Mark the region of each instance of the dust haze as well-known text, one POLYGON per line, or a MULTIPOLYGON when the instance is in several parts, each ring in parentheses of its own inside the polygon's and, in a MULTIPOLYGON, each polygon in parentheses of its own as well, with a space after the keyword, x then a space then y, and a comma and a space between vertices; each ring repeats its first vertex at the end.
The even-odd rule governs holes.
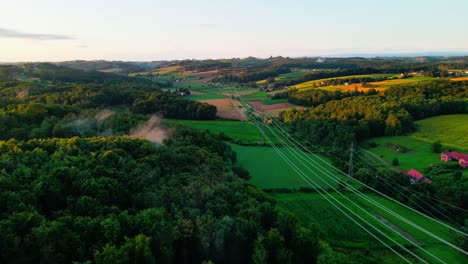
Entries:
POLYGON ((155 115, 153 115, 148 121, 141 125, 137 128, 131 131, 130 136, 132 137, 143 138, 148 140, 154 143, 162 144, 165 139, 169 138, 170 134, 170 130, 165 128, 161 127, 161 118, 155 115))

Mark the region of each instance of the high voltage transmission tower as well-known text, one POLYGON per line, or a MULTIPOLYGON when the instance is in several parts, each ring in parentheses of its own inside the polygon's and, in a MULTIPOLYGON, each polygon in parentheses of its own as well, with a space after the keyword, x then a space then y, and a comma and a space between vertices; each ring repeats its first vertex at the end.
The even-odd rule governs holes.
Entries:
POLYGON ((353 177, 353 171, 354 173, 353 164, 353 160, 354 146, 354 142, 351 142, 350 153, 350 157, 349 161, 348 174, 350 177, 353 177))

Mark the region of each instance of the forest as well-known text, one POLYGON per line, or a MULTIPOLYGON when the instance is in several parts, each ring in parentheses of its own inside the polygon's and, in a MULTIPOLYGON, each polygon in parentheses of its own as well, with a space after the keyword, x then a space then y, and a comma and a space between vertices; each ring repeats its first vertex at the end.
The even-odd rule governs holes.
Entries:
POLYGON ((197 263, 209 260, 226 263, 250 262, 251 258, 265 258, 269 263, 312 262, 319 253, 319 238, 317 232, 299 225, 291 218, 276 210, 272 201, 262 193, 248 185, 231 171, 232 165, 236 163, 235 155, 230 148, 219 139, 208 134, 180 128, 162 147, 145 141, 122 137, 53 139, 35 139, 27 141, 8 140, 0 143, 1 161, 0 181, 1 211, 0 230, 2 234, 1 249, 1 259, 3 263, 45 262, 62 263, 91 261, 98 263, 160 262, 197 263))
POLYGON ((170 135, 159 144, 128 136, 134 128, 143 123, 153 114, 182 119, 214 119, 217 107, 187 99, 162 91, 159 86, 136 78, 122 78, 106 73, 89 73, 70 69, 47 67, 48 73, 30 73, 40 78, 32 82, 25 82, 12 78, 30 70, 28 64, 25 69, 8 66, 0 66, 3 79, 0 83, 0 180, 0 263, 7 263, 255 263, 313 263, 320 255, 323 260, 339 257, 351 260, 364 257, 358 254, 348 257, 333 252, 316 227, 303 226, 290 214, 277 208, 274 201, 261 191, 246 182, 248 172, 236 164, 236 155, 222 137, 178 126, 170 129, 170 135), (104 77, 91 82, 93 74, 104 77), (58 77, 66 70, 68 78, 58 77))

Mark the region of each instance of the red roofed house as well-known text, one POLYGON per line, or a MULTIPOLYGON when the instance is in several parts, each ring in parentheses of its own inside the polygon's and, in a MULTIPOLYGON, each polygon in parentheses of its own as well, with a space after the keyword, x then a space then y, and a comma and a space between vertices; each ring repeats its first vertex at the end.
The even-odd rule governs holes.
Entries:
POLYGON ((455 152, 446 152, 441 155, 441 161, 446 162, 452 160, 452 159, 457 160, 458 160, 459 163, 463 168, 468 167, 468 154, 466 154, 455 152))
POLYGON ((410 178, 411 184, 420 183, 431 183, 433 182, 429 179, 425 177, 419 172, 413 169, 410 169, 407 173, 410 178))

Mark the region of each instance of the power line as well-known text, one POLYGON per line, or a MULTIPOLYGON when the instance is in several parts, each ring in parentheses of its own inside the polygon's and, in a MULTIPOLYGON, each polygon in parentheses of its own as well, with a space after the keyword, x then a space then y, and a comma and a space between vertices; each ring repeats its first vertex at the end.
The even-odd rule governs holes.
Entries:
MULTIPOLYGON (((468 234, 467 234, 462 231, 452 227, 434 218, 432 218, 412 208, 381 192, 372 187, 365 184, 354 178, 351 178, 352 180, 362 184, 363 185, 377 193, 411 210, 427 218, 431 219, 431 220, 440 224, 462 235, 467 236, 468 236, 468 234)), ((346 175, 347 174, 333 166, 331 166, 333 169, 344 175, 346 175)), ((311 146, 320 150, 321 149, 316 146, 314 146, 313 144, 309 146, 311 146)), ((305 149, 307 149, 302 144, 298 143, 299 145, 305 149)), ((308 149, 308 152, 314 155, 316 155, 315 153, 311 152, 308 149)), ((323 159, 318 156, 317 157, 323 161, 323 159)))
MULTIPOLYGON (((420 226, 413 226, 415 225, 412 226, 440 241, 462 252, 466 254, 467 253, 457 247, 446 241, 431 233, 424 229, 419 227, 420 226)), ((389 210, 381 205, 375 202, 374 200, 367 198, 364 196, 365 199, 374 204, 389 213, 395 216, 401 220, 409 224, 413 224, 404 218, 398 217, 393 211, 389 210)), ((275 133, 268 126, 266 127, 271 130, 269 131, 275 134, 275 133)), ((438 258, 429 253, 432 256, 437 259, 439 259, 438 258)), ((349 188, 350 186, 347 187, 352 190, 354 188, 349 188)), ((279 126, 278 128, 281 130, 281 129, 279 126)), ((326 164, 330 166, 327 162, 326 164)), ((283 143, 284 145, 284 141, 282 141, 283 143)), ((274 136, 277 137, 278 139, 278 136, 274 136)), ((269 140, 268 136, 267 139, 269 140)), ((335 175, 330 174, 333 176, 335 175)), ((353 190, 356 191, 358 190, 353 190)))
MULTIPOLYGON (((412 252, 408 250, 400 244, 389 237, 373 226, 371 224, 371 227, 375 229, 380 233, 384 235, 389 239, 394 242, 401 247, 406 251, 420 260, 426 263, 428 263, 422 259, 418 256, 412 252)), ((379 222, 380 222, 377 218, 363 209, 358 205, 352 201, 347 197, 340 193, 345 198, 356 206, 375 219, 379 222)), ((278 137, 274 131, 273 131, 267 126, 271 133, 284 144, 285 142, 280 139, 280 137, 278 137)), ((436 259, 444 263, 444 262, 418 246, 417 244, 413 243, 413 244, 421 249, 436 259)), ((404 238, 405 239, 411 243, 413 242, 406 238, 404 236, 393 230, 389 227, 385 225, 388 228, 404 238)), ((276 146, 272 143, 268 136, 266 136, 266 138, 272 146, 273 147, 277 150, 276 146)), ((292 163, 303 175, 311 181, 302 171, 296 167, 294 163, 292 163)), ((259 126, 257 122, 253 119, 255 124, 259 129, 263 131, 259 126)), ((358 215, 357 215, 351 210, 351 212, 361 219, 362 221, 366 221, 363 219, 358 215)), ((292 153, 295 156, 293 152, 290 151, 290 148, 286 148, 292 153)), ((343 205, 347 210, 350 210, 350 209, 343 205)), ((317 176, 314 171, 310 171, 313 173, 317 176)), ((315 187, 314 190, 318 191, 315 187)), ((288 160, 287 157, 283 157, 288 160)), ((317 186, 320 188, 319 184, 317 186)), ((301 163, 303 162, 299 160, 301 163)), ((305 180, 303 176, 302 178, 305 180)), ((280 152, 277 153, 281 154, 280 152)), ((327 184, 331 187, 328 183, 327 184)), ((366 222, 370 225, 367 221, 366 222)), ((265 134, 264 131, 263 134, 265 134)), ((332 198, 334 198, 333 195, 332 198)))
MULTIPOLYGON (((410 261, 383 241, 370 231, 358 222, 338 206, 328 199, 326 192, 322 189, 313 181, 309 178, 292 162, 277 148, 265 133, 262 133, 266 136, 265 138, 269 143, 288 165, 293 168, 294 171, 316 191, 330 203, 351 220, 380 242, 407 262, 411 263, 410 261), (325 192, 325 194, 321 193, 325 192)), ((412 255, 416 257, 425 263, 428 263, 422 259, 391 238, 387 235, 373 226, 350 209, 348 208, 331 195, 330 197, 337 203, 359 218, 360 220, 364 222, 387 238, 399 246, 412 255)), ((260 130, 262 130, 256 122, 255 121, 255 126, 260 130)))

